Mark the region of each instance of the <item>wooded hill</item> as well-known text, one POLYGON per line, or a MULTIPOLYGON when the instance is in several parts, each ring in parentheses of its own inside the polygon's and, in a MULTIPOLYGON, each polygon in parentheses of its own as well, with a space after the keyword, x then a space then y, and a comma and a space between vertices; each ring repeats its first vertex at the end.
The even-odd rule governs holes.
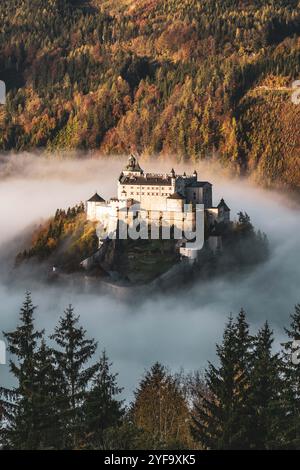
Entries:
POLYGON ((291 101, 292 81, 300 78, 300 9, 298 0, 138 0, 77 1, 73 0, 2 0, 0 6, 0 79, 5 80, 8 87, 7 105, 1 112, 0 150, 20 150, 46 147, 50 151, 60 149, 94 149, 103 154, 116 154, 134 151, 145 154, 172 155, 186 159, 217 158, 238 173, 250 174, 264 185, 282 185, 296 190, 300 185, 300 107, 291 101))
MULTIPOLYGON (((83 270, 81 262, 86 259, 93 256, 99 249, 99 240, 97 234, 97 223, 87 220, 83 203, 66 210, 57 209, 55 215, 34 229, 26 248, 17 254, 15 261, 16 268, 25 262, 33 261, 39 264, 44 263, 50 268, 54 266, 62 273, 75 273, 83 270)), ((177 281, 172 278, 171 287, 177 290, 202 279, 215 278, 220 275, 237 274, 267 260, 269 255, 269 247, 268 240, 265 234, 255 230, 247 213, 239 212, 238 219, 229 224, 215 223, 209 226, 205 224, 205 244, 197 262, 189 271, 189 275, 186 279, 186 270, 177 281), (212 251, 209 246, 208 239, 210 235, 222 237, 222 250, 212 251)), ((179 248, 172 229, 169 239, 151 239, 151 233, 147 239, 119 239, 113 240, 107 239, 103 242, 100 255, 91 261, 87 269, 89 275, 99 277, 108 276, 109 272, 118 273, 119 280, 131 283, 135 286, 147 284, 165 273, 180 261, 179 248)))

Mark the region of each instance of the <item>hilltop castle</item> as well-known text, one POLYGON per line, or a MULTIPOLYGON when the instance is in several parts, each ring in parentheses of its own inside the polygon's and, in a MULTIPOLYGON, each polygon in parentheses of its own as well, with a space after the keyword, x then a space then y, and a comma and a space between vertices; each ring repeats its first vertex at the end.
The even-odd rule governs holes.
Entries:
MULTIPOLYGON (((135 156, 131 155, 118 180, 118 197, 106 201, 96 192, 87 202, 86 208, 88 220, 99 222, 98 235, 100 240, 105 238, 108 233, 116 232, 122 208, 128 209, 134 205, 138 210, 140 217, 150 223, 154 220, 162 224, 167 224, 171 226, 181 227, 184 217, 187 218, 187 206, 188 208, 188 216, 192 224, 195 216, 195 209, 197 204, 203 204, 209 225, 215 222, 229 223, 230 219, 230 210, 223 199, 215 208, 212 203, 212 184, 207 181, 198 181, 198 176, 196 171, 191 175, 177 175, 173 168, 170 173, 163 174, 145 173, 139 164, 135 156)), ((182 255, 194 258, 195 254, 187 250, 183 246, 180 251, 182 255)), ((217 246, 219 240, 211 240, 212 245, 217 246)), ((132 223, 128 212, 127 223, 132 223)))

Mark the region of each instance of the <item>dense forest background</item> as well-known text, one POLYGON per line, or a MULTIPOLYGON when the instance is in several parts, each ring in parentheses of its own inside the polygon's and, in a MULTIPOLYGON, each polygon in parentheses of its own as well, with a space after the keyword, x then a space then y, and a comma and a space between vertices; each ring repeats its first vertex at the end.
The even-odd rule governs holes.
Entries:
POLYGON ((300 8, 298 0, 136 0, 2 0, 0 6, 0 78, 6 82, 8 89, 7 105, 0 109, 0 151, 45 148, 51 151, 65 149, 94 149, 103 154, 117 154, 135 151, 144 154, 160 155, 171 154, 184 159, 216 158, 239 174, 249 174, 266 185, 282 185, 297 190, 300 185, 299 153, 300 149, 300 107, 291 102, 292 81, 300 78, 300 8))

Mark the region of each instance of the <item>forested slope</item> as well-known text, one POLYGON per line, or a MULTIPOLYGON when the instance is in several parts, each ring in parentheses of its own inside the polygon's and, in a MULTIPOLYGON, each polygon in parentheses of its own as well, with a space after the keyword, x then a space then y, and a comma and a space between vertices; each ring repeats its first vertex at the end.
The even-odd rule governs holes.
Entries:
POLYGON ((240 173, 249 173, 266 185, 282 184, 295 189, 300 188, 300 107, 291 102, 291 83, 300 77, 300 5, 298 0, 141 0, 137 1, 125 0, 2 0, 0 6, 0 78, 6 81, 9 90, 7 104, 1 112, 0 150, 21 150, 39 147, 50 149, 94 149, 105 154, 127 153, 133 151, 148 154, 170 154, 189 159, 217 158, 240 173))

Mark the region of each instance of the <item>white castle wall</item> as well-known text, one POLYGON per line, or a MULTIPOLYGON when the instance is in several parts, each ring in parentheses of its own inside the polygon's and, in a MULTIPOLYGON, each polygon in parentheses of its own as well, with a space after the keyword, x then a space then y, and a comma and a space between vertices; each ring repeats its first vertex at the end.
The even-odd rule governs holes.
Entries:
POLYGON ((124 185, 119 182, 118 185, 118 199, 123 200, 129 198, 131 198, 139 202, 144 209, 149 210, 167 210, 166 201, 167 197, 174 193, 174 186, 153 185, 153 186, 144 185, 124 185))
POLYGON ((197 260, 199 251, 198 249, 192 248, 181 247, 179 250, 180 255, 187 258, 192 263, 193 263, 197 260))
POLYGON ((117 229, 118 220, 129 226, 133 226, 134 218, 138 216, 148 225, 167 227, 176 227, 181 234, 185 231, 193 231, 195 228, 195 213, 192 209, 192 205, 188 208, 188 205, 184 206, 184 200, 180 199, 169 199, 167 202, 167 210, 153 210, 152 208, 148 210, 141 208, 139 204, 132 205, 127 201, 110 201, 110 203, 91 202, 87 202, 87 216, 88 220, 100 222, 97 228, 98 237, 103 239, 109 234, 113 233, 117 229), (188 210, 185 212, 185 206, 188 210), (130 206, 133 210, 130 211, 130 206))
MULTIPOLYGON (((112 199, 108 202, 101 202, 87 201, 87 219, 99 222, 97 232, 100 240, 109 234, 115 232, 120 221, 119 228, 124 221, 124 226, 135 226, 137 222, 133 219, 137 216, 147 224, 168 229, 173 225, 181 233, 195 231, 196 221, 196 213, 193 204, 204 204, 210 221, 230 221, 230 212, 225 210, 223 206, 212 207, 212 185, 206 182, 198 182, 196 172, 191 176, 181 175, 175 176, 174 170, 168 175, 162 175, 144 174, 139 167, 135 158, 131 157, 129 163, 118 181, 118 198, 112 199), (168 198, 176 193, 182 194, 183 198, 168 198), (134 179, 122 179, 122 175, 137 177, 134 179), (127 210, 134 205, 135 212, 127 210), (169 181, 169 185, 161 184, 169 181), (155 179, 160 184, 155 185, 155 179), (187 203, 191 204, 187 210, 187 203), (141 184, 133 184, 137 181, 141 184)), ((186 256, 192 260, 196 258, 197 249, 181 247, 180 252, 182 256, 186 256)), ((212 239, 208 242, 214 251, 220 241, 212 239)))
POLYGON ((167 211, 182 212, 184 209, 184 200, 182 199, 167 199, 166 202, 166 209, 167 211))
POLYGON ((110 234, 116 231, 118 219, 118 209, 116 204, 112 204, 87 201, 87 219, 95 222, 99 222, 97 229, 97 234, 100 240, 101 239, 105 238, 110 234))

